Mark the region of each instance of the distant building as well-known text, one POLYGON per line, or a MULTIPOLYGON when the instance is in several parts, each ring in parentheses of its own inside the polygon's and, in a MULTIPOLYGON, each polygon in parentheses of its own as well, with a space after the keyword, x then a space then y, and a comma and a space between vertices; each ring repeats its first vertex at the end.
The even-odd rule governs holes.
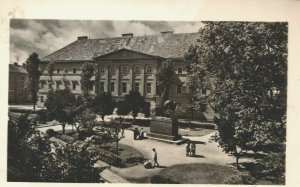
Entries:
POLYGON ((73 93, 78 95, 82 93, 80 82, 81 68, 84 63, 89 62, 95 64, 97 71, 93 79, 95 82, 90 94, 96 94, 102 92, 110 92, 117 100, 121 100, 131 90, 138 90, 144 96, 147 101, 151 103, 151 109, 155 108, 155 102, 157 98, 157 81, 155 75, 159 66, 168 59, 172 61, 175 66, 175 71, 178 76, 176 83, 171 86, 169 97, 178 103, 183 104, 188 104, 189 100, 184 92, 183 84, 186 79, 187 73, 184 60, 184 55, 192 44, 196 44, 199 37, 199 33, 185 33, 175 34, 171 31, 167 31, 156 35, 134 37, 132 33, 123 34, 122 37, 95 39, 90 39, 86 36, 79 37, 76 41, 62 48, 43 58, 41 66, 43 73, 40 79, 40 85, 38 105, 43 105, 47 97, 47 93, 50 88, 57 89, 62 89, 69 86, 73 93), (53 79, 53 84, 50 80, 46 67, 49 62, 54 62, 55 68, 53 79))
POLYGON ((25 103, 28 99, 28 93, 25 88, 25 84, 27 77, 27 72, 25 68, 21 66, 16 63, 12 64, 9 64, 9 103, 12 104, 18 104, 25 103))

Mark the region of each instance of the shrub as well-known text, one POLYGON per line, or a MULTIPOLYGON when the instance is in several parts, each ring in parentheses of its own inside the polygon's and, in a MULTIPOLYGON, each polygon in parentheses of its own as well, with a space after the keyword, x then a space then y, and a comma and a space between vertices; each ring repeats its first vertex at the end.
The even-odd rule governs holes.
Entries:
POLYGON ((225 184, 254 184, 256 181, 257 180, 248 174, 243 173, 239 173, 239 174, 229 177, 225 182, 225 184))
POLYGON ((78 141, 79 140, 83 141, 84 140, 88 137, 92 136, 93 134, 94 133, 86 129, 81 129, 77 134, 78 141))
POLYGON ((150 115, 150 102, 146 102, 145 100, 143 107, 142 106, 142 111, 141 112, 145 114, 145 117, 149 117, 150 115))
POLYGON ((119 115, 128 115, 130 111, 130 106, 128 105, 129 104, 123 101, 119 101, 117 105, 117 109, 116 113, 119 115))
POLYGON ((270 153, 265 159, 264 157, 264 162, 265 166, 269 169, 270 177, 274 178, 276 183, 279 183, 284 184, 285 182, 285 153, 270 153))
POLYGON ((43 110, 45 109, 38 111, 38 118, 39 122, 45 124, 48 120, 47 114, 47 110, 43 110))
POLYGON ((52 129, 48 129, 47 128, 46 133, 49 137, 55 137, 57 134, 57 132, 52 129))
POLYGON ((97 147, 90 149, 90 152, 93 157, 94 156, 98 157, 98 159, 104 162, 105 162, 110 165, 117 167, 121 167, 123 166, 122 159, 118 156, 104 149, 97 147))
POLYGON ((140 156, 136 156, 132 157, 126 158, 125 162, 129 164, 138 163, 143 163, 144 162, 144 158, 140 156))

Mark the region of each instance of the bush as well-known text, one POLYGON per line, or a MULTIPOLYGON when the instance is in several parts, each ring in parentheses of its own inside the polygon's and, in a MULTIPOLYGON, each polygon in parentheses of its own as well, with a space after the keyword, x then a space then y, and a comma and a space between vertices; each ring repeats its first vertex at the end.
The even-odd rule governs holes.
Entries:
POLYGON ((147 102, 145 101, 144 105, 141 112, 145 114, 145 117, 149 117, 150 115, 150 102, 147 102))
POLYGON ((232 176, 225 181, 225 184, 254 184, 256 181, 257 180, 248 174, 243 173, 239 173, 239 174, 232 176))
POLYGON ((38 111, 38 118, 39 122, 45 124, 48 120, 47 114, 47 110, 43 110, 45 109, 38 111))
POLYGON ((129 164, 138 163, 143 163, 144 162, 144 158, 140 156, 136 156, 132 157, 126 158, 125 162, 129 164))
POLYGON ((104 149, 97 147, 95 149, 94 147, 91 151, 92 156, 94 156, 98 157, 98 159, 104 162, 105 162, 110 165, 117 167, 121 167, 123 166, 122 159, 118 156, 104 149))
POLYGON ((68 143, 72 143, 74 140, 74 138, 70 136, 62 134, 63 135, 57 135, 56 137, 59 139, 68 143))
POLYGON ((215 129, 216 125, 215 127, 215 124, 209 123, 201 123, 185 122, 179 121, 179 127, 182 128, 198 128, 211 129, 215 129))
POLYGON ((89 137, 93 135, 93 132, 90 131, 86 129, 81 129, 77 134, 78 141, 79 140, 83 141, 88 137, 89 137))
POLYGON ((270 177, 272 177, 275 181, 277 183, 284 184, 285 182, 285 153, 271 153, 265 158, 264 159, 264 163, 267 169, 269 169, 270 177))
POLYGON ((47 128, 46 133, 49 137, 55 137, 57 134, 57 132, 52 129, 48 129, 47 128))
POLYGON ((130 107, 127 103, 123 101, 119 101, 117 105, 117 109, 116 113, 119 115, 128 115, 130 112, 130 107))

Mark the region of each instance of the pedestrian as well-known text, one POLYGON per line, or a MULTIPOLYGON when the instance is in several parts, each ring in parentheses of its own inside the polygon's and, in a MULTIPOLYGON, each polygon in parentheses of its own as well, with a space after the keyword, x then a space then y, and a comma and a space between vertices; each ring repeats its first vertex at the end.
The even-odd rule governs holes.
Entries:
POLYGON ((190 154, 190 141, 187 141, 186 148, 186 156, 189 156, 190 154))
POLYGON ((195 142, 192 142, 191 145, 191 156, 195 156, 195 151, 196 153, 195 146, 195 142))
POLYGON ((141 128, 139 138, 142 140, 144 137, 144 133, 143 128, 141 128))
POLYGON ((153 167, 159 166, 158 162, 157 159, 158 161, 157 157, 157 153, 154 147, 152 150, 153 152, 152 153, 153 167))
POLYGON ((136 140, 138 135, 138 133, 139 133, 137 128, 136 127, 133 131, 134 140, 136 140))

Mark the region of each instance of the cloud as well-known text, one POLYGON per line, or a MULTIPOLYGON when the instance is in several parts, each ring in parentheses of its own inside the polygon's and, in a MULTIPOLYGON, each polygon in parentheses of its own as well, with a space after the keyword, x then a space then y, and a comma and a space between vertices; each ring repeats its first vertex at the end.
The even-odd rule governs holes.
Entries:
POLYGON ((10 22, 10 63, 18 61, 20 63, 24 63, 28 57, 33 52, 38 53, 40 58, 41 58, 75 41, 78 36, 89 36, 92 38, 120 37, 124 33, 132 33, 136 36, 149 35, 153 35, 168 30, 172 30, 176 33, 196 32, 204 25, 200 22, 183 22, 149 21, 109 21, 87 20, 41 20, 19 19, 12 19, 10 22))

